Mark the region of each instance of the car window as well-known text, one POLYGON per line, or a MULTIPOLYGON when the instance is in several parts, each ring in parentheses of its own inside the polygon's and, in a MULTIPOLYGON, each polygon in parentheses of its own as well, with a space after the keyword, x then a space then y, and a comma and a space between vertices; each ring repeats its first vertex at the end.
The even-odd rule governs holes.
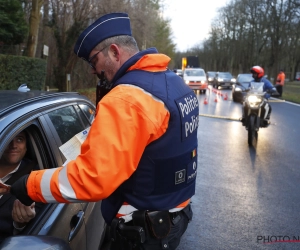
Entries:
POLYGON ((91 124, 92 122, 93 121, 95 116, 95 112, 92 108, 87 105, 83 104, 80 104, 79 106, 80 108, 83 112, 91 124))
POLYGON ((73 137, 76 134, 80 132, 85 129, 85 128, 82 123, 73 106, 69 106, 67 107, 61 108, 48 113, 48 115, 54 126, 57 132, 60 139, 63 144, 73 137))
POLYGON ((205 75, 204 71, 200 70, 188 70, 187 72, 186 70, 186 75, 189 76, 205 76, 205 75))

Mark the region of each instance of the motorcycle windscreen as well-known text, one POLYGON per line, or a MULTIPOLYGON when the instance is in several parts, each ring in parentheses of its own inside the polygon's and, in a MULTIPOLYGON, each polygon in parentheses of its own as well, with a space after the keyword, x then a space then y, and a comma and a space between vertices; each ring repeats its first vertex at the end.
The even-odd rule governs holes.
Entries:
POLYGON ((262 82, 250 82, 249 86, 251 91, 251 92, 262 93, 263 93, 263 87, 264 83, 262 82))

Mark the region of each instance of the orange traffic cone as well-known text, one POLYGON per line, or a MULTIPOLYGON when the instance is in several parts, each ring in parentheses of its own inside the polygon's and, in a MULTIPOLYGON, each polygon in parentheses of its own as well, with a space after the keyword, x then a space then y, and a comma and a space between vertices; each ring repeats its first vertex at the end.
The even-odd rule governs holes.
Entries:
POLYGON ((204 104, 208 104, 207 98, 205 98, 204 103, 204 104))
POLYGON ((225 93, 224 100, 227 100, 228 98, 227 93, 225 93))

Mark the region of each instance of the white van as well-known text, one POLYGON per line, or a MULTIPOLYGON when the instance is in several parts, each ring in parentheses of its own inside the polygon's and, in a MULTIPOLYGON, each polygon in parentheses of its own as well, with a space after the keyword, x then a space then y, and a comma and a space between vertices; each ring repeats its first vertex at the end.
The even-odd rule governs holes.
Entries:
POLYGON ((186 68, 184 71, 183 75, 183 79, 186 84, 189 85, 190 88, 194 90, 200 90, 200 93, 205 93, 208 87, 208 83, 206 74, 203 68, 186 68))

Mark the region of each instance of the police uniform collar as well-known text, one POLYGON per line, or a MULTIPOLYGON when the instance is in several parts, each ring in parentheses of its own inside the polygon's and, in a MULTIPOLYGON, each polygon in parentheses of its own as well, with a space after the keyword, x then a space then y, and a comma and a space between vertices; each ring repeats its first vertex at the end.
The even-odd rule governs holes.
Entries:
POLYGON ((153 47, 139 52, 127 60, 120 68, 117 72, 112 80, 112 82, 113 84, 126 73, 129 68, 133 65, 145 55, 150 54, 156 54, 158 53, 157 49, 153 47))

